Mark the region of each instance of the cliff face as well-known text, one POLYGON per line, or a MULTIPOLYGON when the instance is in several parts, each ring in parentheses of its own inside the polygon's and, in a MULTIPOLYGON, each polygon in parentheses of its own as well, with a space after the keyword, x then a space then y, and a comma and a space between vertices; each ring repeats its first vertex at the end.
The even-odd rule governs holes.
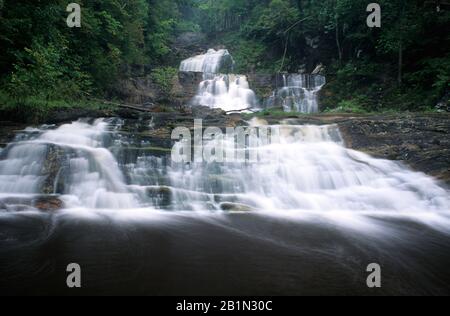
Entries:
POLYGON ((203 80, 203 73, 187 72, 179 72, 177 80, 174 86, 175 92, 174 90, 174 94, 178 99, 178 100, 184 104, 189 104, 192 98, 194 98, 197 93, 200 84, 203 80))

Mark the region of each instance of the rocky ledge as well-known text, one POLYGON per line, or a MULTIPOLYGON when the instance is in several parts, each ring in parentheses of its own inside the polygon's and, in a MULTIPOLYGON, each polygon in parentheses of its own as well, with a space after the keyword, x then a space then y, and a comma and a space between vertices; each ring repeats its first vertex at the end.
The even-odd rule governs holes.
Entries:
MULTIPOLYGON (((318 125, 337 124, 347 147, 356 150, 364 152, 378 158, 393 160, 402 162, 416 170, 426 173, 435 177, 450 185, 450 114, 446 113, 422 114, 393 114, 373 115, 329 114, 289 116, 285 117, 263 117, 271 124, 276 124, 287 118, 291 120, 291 124, 311 124, 318 125)), ((244 125, 249 118, 240 114, 226 115, 222 110, 213 110, 206 108, 194 108, 181 113, 177 112, 171 113, 155 113, 153 117, 153 137, 164 139, 170 138, 171 130, 178 126, 184 126, 192 128, 193 118, 202 118, 204 122, 204 127, 215 126, 222 128, 244 125)))
MULTIPOLYGON (((414 169, 432 175, 450 186, 450 114, 446 113, 424 114, 415 114, 369 115, 335 114, 273 116, 269 115, 262 117, 271 124, 276 124, 285 119, 290 119, 292 124, 312 124, 316 125, 337 124, 348 148, 364 152, 376 157, 403 162, 414 169)), ((170 136, 173 129, 180 126, 192 128, 194 118, 203 118, 204 127, 211 126, 223 127, 245 125, 245 120, 250 119, 239 114, 228 115, 220 110, 213 110, 206 108, 186 108, 168 113, 160 112, 148 112, 142 113, 129 110, 118 110, 110 112, 90 113, 93 117, 104 116, 119 116, 126 120, 124 130, 130 129, 131 135, 143 135, 157 147, 163 149, 170 148, 172 143, 170 136)), ((24 127, 16 124, 3 123, 0 129, 0 148, 13 139, 14 132, 24 127)), ((65 116, 54 120, 55 122, 64 121, 76 118, 65 116)), ((164 150, 164 155, 170 151, 164 150)))
POLYGON ((415 169, 431 175, 450 185, 450 114, 438 114, 436 115, 418 115, 361 117, 339 123, 340 129, 349 148, 362 151, 377 157, 401 161, 415 169))

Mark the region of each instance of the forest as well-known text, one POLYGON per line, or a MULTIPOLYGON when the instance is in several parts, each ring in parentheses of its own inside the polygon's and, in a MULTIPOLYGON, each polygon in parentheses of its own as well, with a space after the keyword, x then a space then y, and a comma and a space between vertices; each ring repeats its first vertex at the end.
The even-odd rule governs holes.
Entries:
POLYGON ((275 73, 305 71, 311 72, 317 64, 323 64, 329 83, 325 92, 331 96, 323 101, 328 110, 358 112, 403 111, 436 111, 436 104, 448 104, 450 77, 450 32, 450 5, 441 1, 397 0, 380 0, 382 28, 369 28, 366 23, 368 1, 358 0, 166 0, 78 0, 82 10, 82 28, 69 28, 66 24, 68 1, 58 0, 0 0, 0 108, 18 111, 45 111, 54 107, 95 106, 84 98, 88 95, 110 100, 112 87, 119 79, 132 75, 128 72, 134 65, 145 65, 148 74, 163 85, 171 78, 180 61, 174 53, 173 44, 180 35, 189 32, 205 34, 211 46, 223 45, 234 55, 237 71, 244 73, 275 73))

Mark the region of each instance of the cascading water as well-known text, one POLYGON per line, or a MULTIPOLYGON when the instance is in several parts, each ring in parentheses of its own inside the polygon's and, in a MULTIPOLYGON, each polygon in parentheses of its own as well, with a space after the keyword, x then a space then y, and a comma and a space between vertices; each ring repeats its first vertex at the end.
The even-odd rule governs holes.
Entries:
POLYGON ((108 123, 103 120, 97 120, 92 125, 80 121, 65 125, 53 130, 29 130, 6 149, 5 159, 0 162, 0 194, 7 197, 12 193, 38 195, 45 193, 63 194, 64 203, 68 207, 107 208, 118 209, 135 207, 138 205, 133 194, 128 191, 122 174, 114 157, 109 150, 103 147, 107 131, 108 123), (52 193, 45 187, 45 183, 52 175, 54 178, 50 184, 52 193))
MULTIPOLYGON (((130 146, 111 125, 120 130, 120 124, 98 120, 91 124, 79 121, 51 130, 29 130, 4 150, 0 164, 0 196, 4 199, 16 196, 51 194, 60 194, 66 208, 82 207, 90 209, 119 209, 142 208, 182 211, 228 210, 287 211, 326 213, 336 211, 356 212, 383 212, 391 215, 396 212, 412 214, 423 211, 439 213, 450 210, 450 202, 448 191, 441 187, 431 178, 420 173, 413 172, 395 162, 376 159, 362 153, 346 149, 336 126, 294 126, 285 121, 284 125, 257 128, 270 128, 276 136, 269 144, 260 144, 253 134, 248 144, 253 145, 244 150, 257 152, 258 161, 253 163, 236 161, 220 163, 169 164, 167 158, 160 158, 146 154, 136 155, 130 159, 117 158, 130 146), (120 148, 114 151, 116 158, 108 148, 120 148)), ((234 136, 223 141, 225 153, 235 148, 234 136)), ((208 141, 203 146, 209 146, 215 141, 208 141)))
POLYGON ((227 73, 233 72, 234 65, 234 61, 231 55, 228 50, 224 49, 218 50, 211 49, 205 54, 192 57, 181 62, 180 68, 179 70, 183 72, 196 72, 208 74, 227 73))
POLYGON ((206 106, 212 108, 220 108, 226 111, 233 111, 244 110, 257 107, 257 102, 255 93, 250 88, 246 76, 236 75, 212 75, 210 79, 205 80, 200 83, 198 93, 192 101, 192 105, 206 106))
MULTIPOLYGON (((362 153, 346 149, 336 126, 302 126, 283 125, 270 127, 279 131, 280 137, 270 144, 246 149, 257 151, 258 159, 257 163, 205 163, 179 166, 171 171, 171 177, 178 201, 184 208, 198 210, 204 209, 227 210, 260 210, 275 214, 279 211, 297 212, 301 214, 312 212, 323 215, 344 212, 357 214, 382 213, 389 215, 404 213, 413 214, 417 212, 448 212, 450 205, 448 192, 435 183, 434 180, 420 173, 413 172, 394 162, 376 159, 362 153)), ((225 152, 234 148, 234 140, 224 141, 225 152)))
POLYGON ((280 106, 287 112, 315 113, 319 112, 318 99, 318 94, 326 82, 325 76, 320 75, 294 74, 282 75, 283 87, 274 92, 272 96, 266 101, 266 107, 280 106))
POLYGON ((242 75, 229 74, 233 71, 234 65, 234 60, 227 50, 209 50, 205 55, 201 55, 190 58, 181 62, 180 71, 189 72, 199 72, 203 73, 203 80, 199 86, 198 93, 190 103, 194 106, 204 106, 212 108, 220 108, 226 111, 239 111, 257 107, 258 103, 255 92, 251 90, 246 76, 242 75))
MULTIPOLYGON (((79 262, 84 268, 82 293, 95 294, 179 295, 183 294, 216 295, 343 294, 373 294, 373 289, 367 289, 364 272, 368 263, 379 262, 386 272, 381 294, 448 294, 449 277, 445 273, 450 261, 448 253, 450 231, 449 192, 428 176, 412 171, 398 163, 379 159, 345 148, 337 126, 293 126, 288 120, 277 126, 267 127, 263 121, 252 121, 250 125, 258 130, 271 129, 272 143, 260 142, 252 133, 244 150, 247 154, 256 153, 256 160, 187 164, 171 163, 168 155, 153 154, 154 140, 147 135, 148 121, 97 120, 93 122, 80 121, 60 126, 26 130, 0 153, 0 293, 60 293, 67 289, 65 279, 60 276, 70 262, 79 262), (25 201, 41 195, 55 196, 65 202, 62 210, 41 212, 25 201)), ((205 141, 203 147, 208 149, 222 143, 227 154, 235 149, 235 140, 232 136, 205 141)))

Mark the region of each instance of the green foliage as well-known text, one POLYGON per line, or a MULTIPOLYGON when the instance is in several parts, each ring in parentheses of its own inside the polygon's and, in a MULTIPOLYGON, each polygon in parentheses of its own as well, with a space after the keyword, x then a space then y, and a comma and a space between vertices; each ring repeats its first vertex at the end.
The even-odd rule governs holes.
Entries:
POLYGON ((36 96, 47 99, 76 97, 83 91, 89 91, 92 83, 89 75, 80 71, 76 64, 72 68, 72 64, 67 64, 68 56, 65 56, 65 52, 54 45, 44 46, 37 42, 34 42, 30 49, 25 47, 23 57, 15 66, 10 76, 10 79, 6 86, 10 95, 19 99, 29 96, 36 96))
POLYGON ((54 100, 76 99, 85 92, 105 96, 131 65, 148 65, 153 69, 152 78, 169 97, 175 71, 173 62, 172 41, 182 32, 205 32, 213 44, 226 45, 234 55, 237 72, 294 72, 305 68, 310 72, 319 62, 326 66, 329 84, 326 89, 329 95, 324 98, 325 107, 355 110, 378 111, 392 108, 410 111, 428 109, 449 92, 450 72, 450 33, 446 31, 450 22, 450 8, 444 5, 438 13, 432 1, 408 0, 379 0, 382 10, 382 29, 369 29, 366 24, 366 9, 368 2, 364 0, 177 0, 79 0, 82 7, 82 28, 69 29, 65 22, 67 1, 59 0, 36 1, 32 0, 10 1, 0 0, 0 83, 7 94, 19 102, 43 106, 40 102, 44 99, 47 105, 54 100))
POLYGON ((254 117, 264 118, 266 117, 281 119, 285 118, 302 116, 306 114, 302 113, 296 112, 286 112, 281 108, 269 108, 262 111, 256 113, 252 113, 244 114, 245 119, 250 119, 254 117))
POLYGON ((358 97, 354 99, 350 100, 344 100, 339 102, 336 108, 329 110, 325 111, 327 112, 332 113, 354 113, 358 114, 367 113, 367 110, 363 108, 358 97))
POLYGON ((178 69, 171 67, 159 67, 161 68, 156 68, 152 71, 151 76, 153 82, 157 84, 160 88, 163 93, 166 97, 170 96, 173 86, 174 79, 177 75, 178 73, 178 69))
POLYGON ((181 33, 188 32, 201 32, 201 30, 200 25, 192 21, 181 20, 177 25, 176 28, 177 32, 181 33))
POLYGON ((233 57, 236 63, 235 71, 239 73, 249 73, 259 71, 269 71, 270 65, 270 60, 267 64, 266 53, 266 49, 265 45, 260 42, 252 40, 242 39, 240 36, 232 35, 223 38, 223 42, 233 53, 233 57))
POLYGON ((49 115, 54 111, 63 111, 75 107, 78 109, 101 110, 114 110, 116 106, 109 104, 105 104, 82 98, 74 99, 67 99, 69 98, 48 100, 47 98, 36 96, 32 96, 17 98, 10 95, 5 91, 0 90, 0 112, 1 110, 3 120, 11 120, 29 123, 38 123, 45 122, 49 115))
POLYGON ((181 9, 190 5, 191 0, 109 0, 105 1, 85 0, 80 2, 82 9, 82 27, 70 29, 65 23, 67 2, 62 0, 41 1, 39 2, 27 0, 17 2, 0 0, 0 75, 11 95, 23 98, 33 96, 54 99, 65 96, 69 97, 80 93, 93 91, 99 94, 106 94, 119 78, 127 65, 141 64, 162 65, 170 51, 170 41, 179 31, 196 30, 195 23, 183 20, 181 9))

